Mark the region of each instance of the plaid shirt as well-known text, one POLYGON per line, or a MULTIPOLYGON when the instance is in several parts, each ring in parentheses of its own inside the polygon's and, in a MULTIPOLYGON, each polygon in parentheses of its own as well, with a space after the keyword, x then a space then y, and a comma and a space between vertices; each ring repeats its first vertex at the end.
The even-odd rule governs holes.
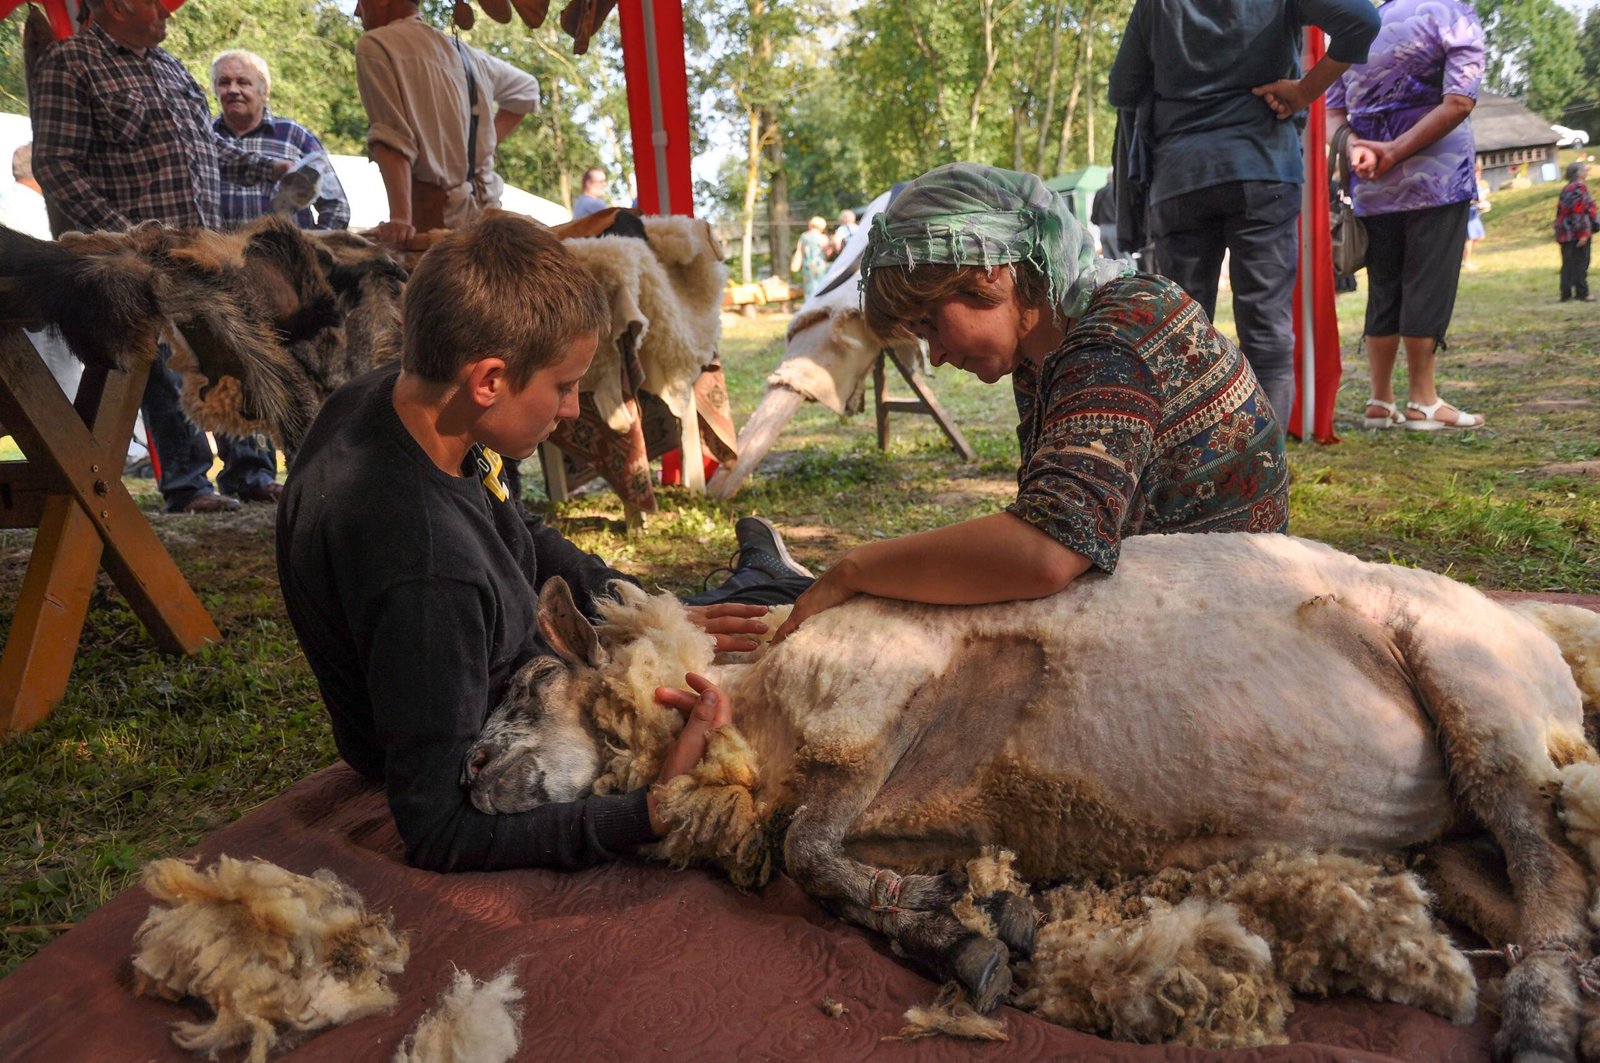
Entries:
POLYGON ((147 48, 143 57, 119 44, 93 24, 49 50, 40 63, 31 104, 35 173, 48 198, 61 210, 72 230, 123 230, 145 220, 180 226, 216 227, 220 222, 220 177, 241 183, 272 183, 275 161, 219 140, 212 131, 206 94, 178 61, 159 47, 147 48))
POLYGON ((1575 243, 1592 234, 1596 227, 1597 205, 1582 179, 1569 182, 1560 195, 1555 226, 1555 239, 1561 243, 1575 243))
MULTIPOLYGON (((296 162, 308 155, 327 154, 319 139, 304 126, 292 120, 274 116, 265 108, 259 126, 244 134, 235 134, 220 114, 211 125, 221 140, 233 142, 241 148, 270 157, 296 162)), ((322 178, 313 206, 301 209, 294 217, 295 224, 304 229, 347 229, 350 221, 350 209, 342 185, 331 169, 322 178)), ((224 226, 236 227, 270 212, 273 189, 272 185, 244 185, 223 178, 221 189, 221 215, 224 226)))

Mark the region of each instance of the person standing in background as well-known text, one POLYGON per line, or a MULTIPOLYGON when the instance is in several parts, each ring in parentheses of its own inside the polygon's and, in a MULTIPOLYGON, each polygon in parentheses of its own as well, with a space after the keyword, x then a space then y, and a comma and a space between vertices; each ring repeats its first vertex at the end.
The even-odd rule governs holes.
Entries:
POLYGON ((1567 166, 1565 176, 1568 182, 1559 197, 1555 227, 1555 235, 1561 250, 1560 301, 1565 302, 1574 299, 1583 302, 1595 302, 1589 292, 1587 279, 1597 215, 1596 201, 1585 185, 1588 165, 1585 161, 1574 161, 1567 166))
POLYGON ((389 201, 390 219, 377 227, 376 236, 387 244, 406 245, 418 231, 464 226, 489 208, 498 207, 504 183, 494 169, 496 147, 540 102, 536 79, 510 64, 451 38, 423 21, 413 0, 358 0, 355 11, 365 29, 356 46, 357 85, 369 122, 366 147, 382 174, 389 201))
POLYGON ((1295 394, 1292 302, 1297 260, 1297 225, 1304 172, 1297 124, 1284 121, 1307 109, 1350 63, 1363 61, 1379 27, 1378 15, 1368 0, 1220 0, 1200 5, 1187 0, 1136 0, 1108 81, 1111 104, 1132 111, 1153 96, 1153 161, 1149 193, 1149 222, 1160 272, 1178 282, 1213 318, 1224 252, 1228 253, 1235 320, 1242 349, 1281 421, 1285 423, 1295 394), (1301 78, 1298 60, 1306 24, 1332 35, 1325 57, 1301 78))
POLYGON ((806 300, 810 300, 820 287, 828 267, 828 251, 829 244, 826 219, 819 215, 810 217, 807 230, 800 236, 790 261, 790 273, 799 273, 806 300))
MULTIPOLYGON (((170 15, 160 0, 87 0, 91 20, 78 34, 51 47, 38 62, 32 102, 35 170, 44 193, 72 229, 84 232, 126 230, 145 220, 180 227, 221 227, 221 180, 268 186, 287 171, 290 163, 242 149, 214 133, 205 92, 178 60, 160 48, 170 15)), ((158 483, 168 512, 205 513, 237 510, 241 502, 215 490, 208 477, 213 455, 205 434, 188 419, 180 405, 180 377, 165 367, 170 350, 161 343, 144 392, 141 410, 160 471, 158 483)))
POLYGON ((1443 348, 1456 297, 1470 205, 1476 197, 1475 146, 1468 116, 1475 107, 1485 69, 1483 29, 1472 6, 1462 0, 1391 0, 1379 9, 1383 24, 1368 61, 1346 71, 1328 91, 1328 137, 1332 139, 1347 122, 1353 135, 1346 141, 1354 213, 1364 222, 1368 238, 1366 261, 1368 296, 1364 332, 1372 388, 1362 427, 1426 430, 1477 428, 1485 418, 1454 407, 1439 395, 1436 383, 1437 351, 1443 348), (1408 372, 1408 400, 1403 411, 1396 406, 1393 378, 1398 352, 1403 344, 1408 372))
POLYGON ((1483 178, 1483 162, 1477 159, 1475 166, 1475 197, 1469 209, 1466 240, 1463 251, 1462 268, 1471 271, 1477 270, 1478 266, 1472 262, 1472 254, 1475 247, 1487 234, 1482 218, 1491 208, 1489 184, 1483 178))
MULTIPOLYGON (((217 55, 211 66, 212 85, 221 112, 212 125, 219 138, 235 142, 242 148, 295 163, 308 156, 328 154, 317 136, 298 122, 272 114, 267 107, 272 83, 269 67, 262 57, 250 51, 230 50, 217 55)), ((294 214, 294 224, 303 229, 347 229, 351 210, 337 175, 329 167, 321 171, 314 201, 294 214)), ((272 211, 271 189, 237 183, 223 178, 221 207, 224 224, 234 228, 272 211)))
POLYGON ((599 167, 591 167, 584 172, 581 183, 581 193, 573 203, 573 219, 581 218, 605 209, 608 205, 604 197, 607 191, 607 173, 599 167))

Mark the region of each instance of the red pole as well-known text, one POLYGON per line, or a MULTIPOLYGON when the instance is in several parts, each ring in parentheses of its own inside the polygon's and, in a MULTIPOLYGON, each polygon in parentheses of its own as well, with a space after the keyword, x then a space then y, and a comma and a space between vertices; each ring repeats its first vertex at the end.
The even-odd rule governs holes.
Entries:
MULTIPOLYGON (((1332 262, 1329 181, 1326 152, 1326 106, 1320 98, 1311 106, 1304 142, 1305 207, 1300 217, 1301 263, 1310 263, 1309 275, 1302 267, 1295 290, 1294 315, 1296 342, 1295 359, 1297 397, 1286 427, 1290 435, 1305 439, 1300 397, 1305 394, 1305 333, 1309 317, 1314 363, 1311 374, 1313 406, 1312 438, 1321 443, 1337 443, 1333 421, 1339 382, 1342 371, 1332 262), (1311 314, 1302 312, 1309 292, 1311 314)), ((1324 35, 1320 29, 1307 27, 1303 68, 1309 70, 1325 53, 1324 35)))
POLYGON ((618 8, 639 206, 646 214, 693 215, 687 86, 681 0, 621 0, 618 8))

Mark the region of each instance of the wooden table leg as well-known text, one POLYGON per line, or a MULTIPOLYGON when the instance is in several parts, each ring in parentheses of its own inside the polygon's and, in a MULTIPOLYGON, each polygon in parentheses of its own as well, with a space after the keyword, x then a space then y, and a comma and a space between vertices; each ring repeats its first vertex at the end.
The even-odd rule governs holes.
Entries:
POLYGON ((89 367, 71 406, 20 329, 0 332, 0 416, 29 461, 0 470, 0 489, 15 488, 18 499, 3 522, 13 527, 17 516, 38 514, 38 532, 0 664, 0 728, 11 732, 39 723, 63 696, 101 562, 159 646, 169 652, 193 653, 221 635, 122 483, 122 468, 149 367, 124 373, 89 367))
POLYGON ((0 733, 27 730, 46 718, 65 693, 94 587, 102 551, 100 534, 81 507, 69 495, 54 495, 47 499, 0 663, 0 733))

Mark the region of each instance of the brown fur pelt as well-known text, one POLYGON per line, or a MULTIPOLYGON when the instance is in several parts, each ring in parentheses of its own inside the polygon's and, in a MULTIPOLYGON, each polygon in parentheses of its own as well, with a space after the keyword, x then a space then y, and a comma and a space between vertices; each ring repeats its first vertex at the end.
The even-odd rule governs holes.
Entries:
POLYGON ((153 906, 135 935, 135 992, 172 1000, 195 996, 215 1012, 211 1022, 176 1022, 172 1039, 183 1048, 215 1055, 221 1049, 247 1044, 249 1063, 262 1063, 285 1035, 311 1032, 390 1008, 397 999, 385 980, 404 969, 409 945, 393 929, 391 916, 368 913, 357 893, 326 869, 306 877, 261 860, 242 861, 223 856, 205 872, 180 859, 157 860, 144 868, 143 887, 166 906, 153 906))
POLYGON ((1282 1043, 1293 994, 1353 993, 1422 1006, 1462 1023, 1474 1015, 1477 987, 1469 963, 1433 922, 1428 893, 1412 873, 1344 855, 1270 852, 1250 861, 1215 864, 1197 872, 1174 869, 1100 886, 1060 887, 1043 896, 1044 919, 1031 961, 1020 965, 1018 1004, 1056 1022, 1121 1040, 1176 1043, 1213 1048, 1282 1043))
POLYGON ((174 350, 168 366, 186 377, 182 395, 186 413, 202 428, 238 435, 264 433, 292 454, 324 400, 344 381, 398 356, 404 271, 378 246, 350 233, 305 233, 286 220, 269 215, 231 233, 143 224, 125 233, 70 233, 51 243, 0 228, 0 320, 56 329, 84 362, 127 371, 151 359, 157 336, 166 337, 174 350))

